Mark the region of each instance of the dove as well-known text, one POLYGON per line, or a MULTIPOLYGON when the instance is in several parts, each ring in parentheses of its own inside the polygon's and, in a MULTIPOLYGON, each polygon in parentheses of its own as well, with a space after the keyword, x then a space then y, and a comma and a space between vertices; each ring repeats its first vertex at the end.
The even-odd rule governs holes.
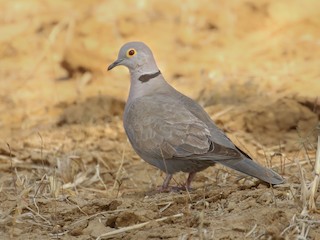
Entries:
POLYGON ((187 190, 191 189, 191 183, 197 172, 201 171, 218 163, 242 173, 259 179, 273 185, 284 183, 284 179, 274 171, 259 164, 252 160, 250 156, 236 146, 226 135, 222 130, 218 128, 210 117, 200 105, 171 86, 164 78, 156 63, 152 51, 144 42, 128 42, 122 46, 118 54, 118 58, 109 66, 108 71, 120 65, 129 68, 131 81, 129 94, 124 110, 123 123, 126 134, 134 150, 143 160, 165 172, 166 176, 160 189, 164 191, 170 188, 170 181, 175 173, 180 172, 189 173, 183 188, 187 190))

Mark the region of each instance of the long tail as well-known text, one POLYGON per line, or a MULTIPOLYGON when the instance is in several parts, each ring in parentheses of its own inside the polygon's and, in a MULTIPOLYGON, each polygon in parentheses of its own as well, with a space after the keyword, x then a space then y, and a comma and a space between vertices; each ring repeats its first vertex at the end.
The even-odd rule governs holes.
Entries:
POLYGON ((244 159, 234 160, 227 160, 217 161, 221 164, 245 174, 249 175, 262 180, 268 183, 273 184, 280 184, 284 182, 284 179, 278 174, 272 170, 264 167, 260 165, 252 160, 248 158, 242 158, 244 159))

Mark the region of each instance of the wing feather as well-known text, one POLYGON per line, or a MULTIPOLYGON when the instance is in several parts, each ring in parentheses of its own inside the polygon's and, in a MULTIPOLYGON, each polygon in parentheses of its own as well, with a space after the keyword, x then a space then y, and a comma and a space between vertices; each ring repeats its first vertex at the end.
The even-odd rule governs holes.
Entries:
POLYGON ((131 105, 126 113, 125 120, 125 126, 128 137, 134 148, 141 155, 149 154, 160 159, 172 159, 181 158, 192 159, 207 160, 211 157, 211 160, 230 159, 230 157, 240 157, 238 151, 215 143, 213 142, 210 130, 206 124, 195 116, 182 105, 176 102, 161 101, 161 99, 148 98, 144 97, 143 99, 137 100, 131 105), (159 104, 153 104, 155 100, 159 104))

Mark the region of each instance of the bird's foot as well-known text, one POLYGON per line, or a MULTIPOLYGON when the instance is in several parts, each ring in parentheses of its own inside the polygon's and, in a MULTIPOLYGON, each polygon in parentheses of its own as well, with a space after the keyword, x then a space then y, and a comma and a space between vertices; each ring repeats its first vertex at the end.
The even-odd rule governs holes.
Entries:
POLYGON ((168 187, 160 186, 162 187, 158 187, 157 191, 160 193, 167 192, 176 192, 185 191, 189 192, 193 190, 191 187, 185 186, 166 186, 168 187))
POLYGON ((170 181, 173 175, 171 174, 167 174, 165 179, 162 185, 162 186, 157 189, 157 192, 161 193, 162 192, 176 192, 185 191, 189 192, 192 191, 191 184, 192 181, 196 173, 194 172, 190 172, 187 180, 185 184, 184 185, 176 186, 169 186, 170 181))
POLYGON ((193 190, 190 186, 172 186, 171 189, 171 191, 176 192, 185 191, 189 192, 193 190))

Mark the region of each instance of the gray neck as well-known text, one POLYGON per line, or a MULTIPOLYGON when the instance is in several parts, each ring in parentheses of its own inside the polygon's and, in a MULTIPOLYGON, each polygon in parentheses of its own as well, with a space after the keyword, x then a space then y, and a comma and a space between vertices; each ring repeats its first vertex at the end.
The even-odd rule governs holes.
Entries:
POLYGON ((172 87, 165 81, 162 75, 158 69, 157 71, 153 71, 149 73, 145 73, 141 74, 140 72, 134 71, 130 71, 131 79, 130 91, 129 93, 128 102, 140 97, 148 95, 151 95, 157 92, 167 91, 171 91, 172 87), (141 81, 144 80, 146 81, 141 81))

